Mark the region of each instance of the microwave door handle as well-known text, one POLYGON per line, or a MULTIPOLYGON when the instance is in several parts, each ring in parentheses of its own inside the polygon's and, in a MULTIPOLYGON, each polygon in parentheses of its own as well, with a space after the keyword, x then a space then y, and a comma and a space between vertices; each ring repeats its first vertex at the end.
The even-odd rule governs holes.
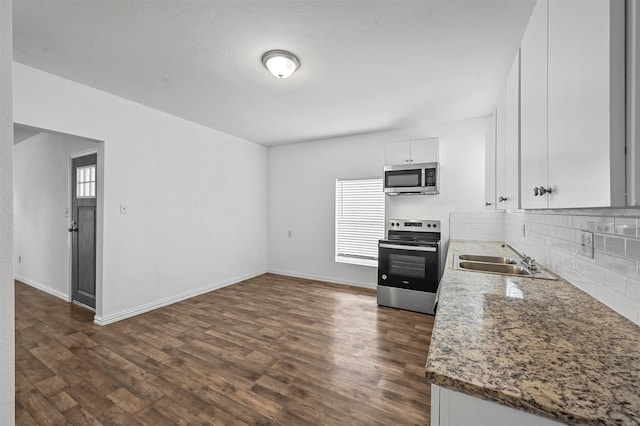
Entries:
POLYGON ((397 249, 402 250, 417 251, 432 252, 436 252, 437 248, 435 247, 421 246, 413 246, 401 245, 381 243, 379 245, 380 248, 397 249))

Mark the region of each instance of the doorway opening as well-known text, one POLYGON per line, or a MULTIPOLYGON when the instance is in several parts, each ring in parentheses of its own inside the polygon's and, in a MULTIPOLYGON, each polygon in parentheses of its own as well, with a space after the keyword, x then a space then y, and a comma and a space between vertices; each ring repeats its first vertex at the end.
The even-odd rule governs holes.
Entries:
POLYGON ((101 312, 102 266, 103 153, 103 142, 87 138, 14 123, 14 267, 16 279, 65 300, 95 311, 98 316, 101 312))

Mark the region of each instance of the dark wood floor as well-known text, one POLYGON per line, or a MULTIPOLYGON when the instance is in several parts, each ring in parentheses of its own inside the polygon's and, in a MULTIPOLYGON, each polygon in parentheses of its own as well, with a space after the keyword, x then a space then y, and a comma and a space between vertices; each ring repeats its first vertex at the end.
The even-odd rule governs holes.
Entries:
POLYGON ((423 372, 433 321, 431 316, 376 306, 375 291, 267 274, 259 277, 104 327, 94 326, 92 313, 20 283, 16 282, 16 425, 102 424, 145 425, 319 424, 334 425, 376 425, 428 424, 431 394, 423 372))

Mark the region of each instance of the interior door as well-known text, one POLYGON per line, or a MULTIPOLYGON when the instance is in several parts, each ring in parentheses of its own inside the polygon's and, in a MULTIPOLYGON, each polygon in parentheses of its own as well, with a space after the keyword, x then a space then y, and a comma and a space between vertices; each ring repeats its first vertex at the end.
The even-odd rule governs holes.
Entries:
POLYGON ((72 300, 95 309, 96 279, 96 211, 97 189, 97 155, 94 154, 72 159, 72 180, 71 185, 72 205, 71 224, 69 231, 72 237, 72 300))

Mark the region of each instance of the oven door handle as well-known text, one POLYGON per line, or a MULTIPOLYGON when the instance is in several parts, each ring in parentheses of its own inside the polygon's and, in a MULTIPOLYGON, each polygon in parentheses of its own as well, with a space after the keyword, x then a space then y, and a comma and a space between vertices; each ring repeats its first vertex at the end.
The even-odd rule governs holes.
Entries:
POLYGON ((417 251, 432 252, 436 252, 437 248, 435 247, 423 246, 417 246, 401 245, 381 243, 380 242, 379 247, 380 248, 397 249, 402 250, 417 251))

